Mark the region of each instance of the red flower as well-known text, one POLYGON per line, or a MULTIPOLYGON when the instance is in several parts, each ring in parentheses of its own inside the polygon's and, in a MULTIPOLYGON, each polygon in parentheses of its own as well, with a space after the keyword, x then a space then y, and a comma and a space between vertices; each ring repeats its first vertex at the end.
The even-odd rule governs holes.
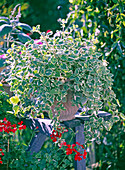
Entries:
POLYGON ((74 158, 74 160, 78 161, 77 160, 79 161, 83 159, 77 154, 76 154, 74 158))
POLYGON ((64 132, 68 132, 68 129, 64 129, 64 132))
POLYGON ((66 146, 70 148, 72 146, 69 144, 66 146))
POLYGON ((50 31, 52 30, 47 30, 47 32, 46 33, 52 32, 50 31))
POLYGON ((28 34, 25 34, 29 36, 33 34, 31 33, 27 33, 28 34))
POLYGON ((11 126, 15 128, 16 126, 16 124, 14 124, 11 126))
POLYGON ((84 150, 84 154, 86 157, 87 153, 86 150, 84 150))
POLYGON ((0 158, 0 164, 4 163, 1 161, 1 156, 0 158))
POLYGON ((23 121, 17 123, 20 125, 24 124, 23 123, 23 121))
POLYGON ((57 137, 61 138, 62 134, 58 132, 57 131, 56 137, 57 137))
POLYGON ((7 121, 6 117, 5 119, 4 117, 3 121, 7 121))
POLYGON ((1 151, 2 151, 1 147, 0 150, 1 151))
POLYGON ((19 130, 24 129, 26 129, 26 125, 21 125, 19 128, 19 130))
POLYGON ((74 148, 76 145, 77 144, 72 144, 72 148, 74 148))
POLYGON ((75 143, 80 146, 82 145, 78 142, 75 143))
POLYGON ((83 155, 83 159, 86 159, 86 157, 87 156, 83 155))
POLYGON ((84 149, 84 146, 82 145, 78 142, 75 143, 80 146, 84 149))
POLYGON ((72 149, 71 148, 67 148, 66 151, 66 153, 67 155, 72 154, 72 149))
POLYGON ((5 153, 1 152, 2 156, 4 156, 4 154, 5 153))
POLYGON ((56 142, 58 140, 54 137, 51 138, 53 142, 56 142))
POLYGON ((3 127, 0 127, 0 132, 4 131, 3 130, 3 127))
POLYGON ((37 125, 36 129, 40 128, 38 127, 37 125))
POLYGON ((67 143, 66 142, 62 142, 61 144, 60 142, 60 148, 63 146, 67 146, 67 143))
POLYGON ((18 130, 15 128, 10 130, 13 132, 14 133, 18 130))
POLYGON ((7 126, 11 126, 11 122, 7 121, 7 125, 6 123, 7 126))
POLYGON ((26 125, 23 125, 23 129, 26 129, 26 125))

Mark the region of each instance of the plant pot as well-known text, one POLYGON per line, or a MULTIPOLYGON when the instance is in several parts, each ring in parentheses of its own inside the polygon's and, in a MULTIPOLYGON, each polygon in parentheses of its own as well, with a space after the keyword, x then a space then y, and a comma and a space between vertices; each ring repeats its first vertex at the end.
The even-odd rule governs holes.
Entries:
MULTIPOLYGON (((72 105, 71 99, 73 98, 73 95, 71 91, 69 90, 66 97, 66 102, 64 102, 60 101, 61 105, 62 103, 63 105, 66 110, 64 110, 60 111, 59 121, 60 119, 60 121, 64 121, 71 120, 75 118, 75 114, 77 111, 79 107, 75 105, 72 105)), ((58 114, 56 110, 55 112, 55 105, 57 107, 57 102, 55 99, 54 103, 53 107, 52 105, 51 108, 53 113, 53 117, 54 116, 58 114)))
POLYGON ((13 94, 10 90, 10 85, 6 84, 3 84, 2 88, 3 87, 5 91, 6 92, 7 92, 11 98, 13 95, 13 94))

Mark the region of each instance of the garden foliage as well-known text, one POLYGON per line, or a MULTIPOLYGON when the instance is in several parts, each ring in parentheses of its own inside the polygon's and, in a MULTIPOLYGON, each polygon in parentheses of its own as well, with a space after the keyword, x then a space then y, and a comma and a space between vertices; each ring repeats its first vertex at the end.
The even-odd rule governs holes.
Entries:
POLYGON ((71 25, 73 24, 78 27, 76 28, 74 27, 75 34, 77 34, 77 36, 84 37, 88 39, 94 38, 96 39, 98 51, 103 54, 101 59, 105 59, 109 62, 108 66, 114 76, 114 79, 113 88, 120 102, 121 107, 120 111, 124 112, 125 110, 125 82, 124 84, 125 79, 124 75, 125 71, 125 59, 124 61, 125 53, 125 22, 124 17, 125 19, 124 8, 125 4, 124 0, 114 0, 110 1, 106 0, 100 1, 89 0, 83 1, 70 0, 71 6, 70 8, 71 12, 67 15, 67 19, 71 25))
MULTIPOLYGON (((125 23, 124 19, 125 17, 124 8, 125 4, 124 0, 115 0, 109 1, 105 0, 101 1, 93 1, 95 0, 87 1, 89 0, 83 1, 69 0, 71 4, 70 11, 71 12, 67 15, 67 19, 71 25, 74 24, 74 34, 81 37, 85 37, 88 39, 96 39, 98 51, 102 54, 102 59, 106 59, 109 63, 108 62, 108 67, 114 75, 113 89, 119 101, 118 102, 119 107, 118 110, 124 113, 125 111, 125 82, 124 84, 125 79, 124 75, 125 71, 125 58, 124 60, 125 54, 125 23)), ((124 158, 124 154, 125 150, 124 145, 124 139, 125 133, 124 134, 125 121, 125 117, 122 113, 121 115, 122 120, 114 124, 113 128, 109 131, 102 130, 101 142, 96 148, 100 152, 96 152, 97 160, 101 169, 111 168, 112 169, 122 169, 125 165, 121 163, 124 158), (104 139, 109 142, 103 143, 104 139)))
MULTIPOLYGON (((3 75, 6 77, 6 81, 11 85, 11 91, 13 91, 16 96, 11 97, 10 101, 13 105, 13 112, 14 116, 21 117, 31 116, 34 117, 41 115, 44 111, 48 112, 49 116, 55 123, 55 127, 57 128, 61 110, 65 110, 62 102, 66 102, 66 97, 70 89, 72 93, 72 104, 82 107, 85 106, 90 117, 90 121, 85 123, 85 132, 86 142, 90 143, 93 138, 99 142, 103 139, 101 135, 105 132, 104 127, 109 131, 112 127, 114 123, 119 121, 118 111, 117 109, 116 102, 120 105, 112 89, 113 81, 112 77, 115 73, 114 89, 118 96, 119 92, 124 91, 123 87, 116 88, 116 85, 119 85, 119 80, 116 80, 118 74, 121 81, 124 81, 124 76, 119 74, 119 68, 123 71, 124 63, 124 36, 123 38, 124 30, 123 31, 124 24, 123 1, 114 1, 108 4, 106 0, 101 4, 94 1, 69 1, 74 5, 69 8, 73 11, 68 14, 67 20, 61 20, 62 31, 57 30, 54 35, 52 31, 42 32, 41 33, 39 25, 32 28, 29 25, 19 22, 20 15, 20 7, 18 4, 14 9, 9 17, 0 17, 0 35, 3 47, 2 56, 6 51, 6 62, 8 71, 3 75), (101 109, 108 111, 112 114, 112 119, 109 121, 105 121, 101 118, 97 118, 97 112, 101 109), (32 40, 27 31, 31 31, 31 34, 37 33, 40 39, 32 40), (51 107, 55 104, 56 100, 55 114, 51 111, 51 107), (17 9, 17 15, 15 15, 17 9), (109 69, 111 69, 112 75, 109 69)), ((60 143, 62 149, 65 148, 56 154, 56 150, 52 151, 50 157, 47 152, 43 157, 41 163, 39 160, 40 153, 34 157, 36 157, 35 162, 37 165, 32 164, 28 157, 24 156, 25 159, 14 158, 14 165, 11 160, 10 166, 14 168, 19 167, 19 160, 23 162, 22 165, 28 165, 34 168, 43 167, 43 162, 47 162, 47 168, 50 168, 52 160, 58 158, 54 166, 60 168, 65 168, 71 164, 70 169, 73 165, 71 163, 73 153, 75 157, 75 160, 82 160, 81 155, 85 160, 86 154, 85 150, 83 155, 76 150, 76 144, 82 147, 84 146, 78 143, 70 145, 64 141, 60 143), (60 164, 60 154, 70 155, 60 164)), ((59 131, 54 130, 51 136, 52 142, 57 142, 62 136, 59 131)), ((122 109, 124 109, 123 101, 123 97, 121 94, 119 98, 122 104, 122 109)), ((4 119, 1 125, 4 125, 6 120, 4 119)), ((121 116, 124 121, 124 116, 122 113, 121 116)), ((82 113, 83 117, 86 113, 82 113)), ((22 122, 18 125, 22 126, 22 122)), ((57 144, 54 145, 58 149, 57 144)), ((9 155, 5 158, 9 159, 9 155)), ((112 163, 108 163, 108 165, 112 165, 112 163)), ((120 129, 123 130, 123 125, 120 129)), ((109 132, 106 138, 108 139, 109 132)), ((20 147, 25 147, 20 144, 20 147)), ((12 133, 16 133, 13 130, 12 133)), ((22 154, 26 154, 23 151, 22 154)))

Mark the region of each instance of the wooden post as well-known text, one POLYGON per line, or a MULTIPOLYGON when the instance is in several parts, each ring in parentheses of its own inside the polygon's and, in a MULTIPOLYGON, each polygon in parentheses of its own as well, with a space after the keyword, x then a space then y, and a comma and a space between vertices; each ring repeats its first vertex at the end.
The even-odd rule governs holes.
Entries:
MULTIPOLYGON (((75 127, 76 137, 75 138, 76 142, 79 142, 80 144, 84 144, 85 140, 84 133, 83 134, 84 130, 84 124, 79 125, 81 126, 77 126, 75 127)), ((86 170, 86 163, 84 159, 80 160, 82 161, 75 161, 75 170, 86 170)), ((80 153, 84 152, 83 151, 83 150, 80 146, 80 153)))
POLYGON ((35 152, 36 153, 38 153, 40 150, 42 146, 43 145, 45 140, 47 136, 46 135, 39 132, 33 137, 33 138, 27 151, 29 151, 31 155, 35 152))

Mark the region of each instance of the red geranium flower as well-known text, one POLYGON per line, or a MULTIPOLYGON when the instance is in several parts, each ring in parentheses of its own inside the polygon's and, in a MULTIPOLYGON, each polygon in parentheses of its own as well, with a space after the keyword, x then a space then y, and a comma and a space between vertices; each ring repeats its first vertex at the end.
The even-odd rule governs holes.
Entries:
POLYGON ((87 156, 83 155, 83 159, 86 159, 86 157, 87 156))
POLYGON ((23 121, 17 123, 20 125, 24 124, 23 123, 23 121))
POLYGON ((3 162, 1 160, 1 156, 0 158, 0 162, 2 165, 3 162))
POLYGON ((86 150, 84 150, 84 154, 86 157, 87 153, 86 150))
POLYGON ((52 32, 50 31, 52 30, 47 30, 47 32, 46 33, 52 32))
POLYGON ((19 130, 24 129, 26 129, 26 125, 21 125, 19 128, 19 130))
POLYGON ((0 132, 4 131, 3 130, 3 127, 0 127, 0 132))
POLYGON ((33 34, 31 33, 27 33, 28 34, 25 34, 29 36, 33 34))
POLYGON ((78 161, 77 160, 79 161, 83 159, 77 154, 76 154, 74 158, 74 160, 78 161))
POLYGON ((67 155, 72 154, 72 149, 71 148, 67 148, 66 151, 66 153, 67 155))
POLYGON ((4 154, 5 153, 1 152, 2 156, 4 156, 4 154))
POLYGON ((77 144, 72 144, 72 148, 74 148, 76 145, 77 144))
POLYGON ((5 119, 4 117, 3 121, 7 121, 6 117, 5 119))
POLYGON ((10 130, 13 132, 14 133, 18 130, 15 128, 10 130))
POLYGON ((16 124, 14 124, 11 126, 15 128, 16 126, 16 124))

